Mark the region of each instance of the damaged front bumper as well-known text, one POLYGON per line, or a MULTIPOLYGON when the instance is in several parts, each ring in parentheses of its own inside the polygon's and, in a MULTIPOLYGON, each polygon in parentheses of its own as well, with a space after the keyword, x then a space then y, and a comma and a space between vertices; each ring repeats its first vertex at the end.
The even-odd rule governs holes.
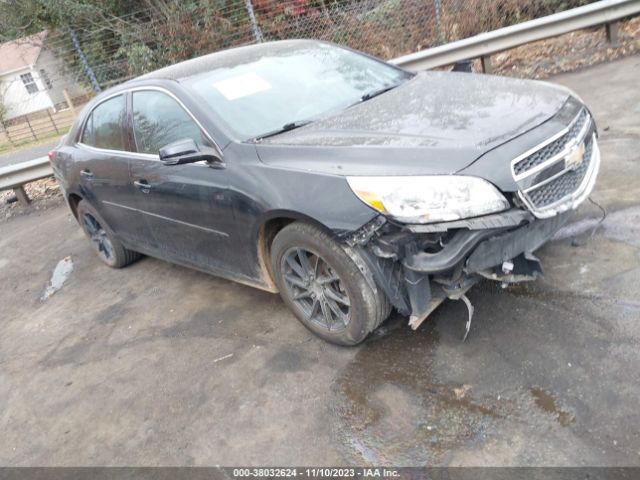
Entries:
POLYGON ((401 313, 410 317, 410 326, 415 329, 446 299, 464 299, 470 309, 469 327, 472 309, 465 296, 466 291, 481 279, 486 278, 504 283, 533 280, 542 274, 541 265, 533 253, 553 236, 566 222, 573 211, 562 213, 550 218, 538 219, 525 210, 515 208, 505 212, 467 220, 427 225, 398 225, 380 216, 345 239, 367 266, 378 288, 382 289, 396 309, 401 313))

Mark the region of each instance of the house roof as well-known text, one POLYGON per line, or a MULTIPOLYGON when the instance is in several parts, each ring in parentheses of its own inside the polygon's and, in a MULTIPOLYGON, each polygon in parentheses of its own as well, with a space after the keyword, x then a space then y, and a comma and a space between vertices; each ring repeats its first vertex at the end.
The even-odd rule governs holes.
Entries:
POLYGON ((41 51, 47 31, 43 31, 36 34, 0 44, 0 75, 26 67, 35 63, 41 51))

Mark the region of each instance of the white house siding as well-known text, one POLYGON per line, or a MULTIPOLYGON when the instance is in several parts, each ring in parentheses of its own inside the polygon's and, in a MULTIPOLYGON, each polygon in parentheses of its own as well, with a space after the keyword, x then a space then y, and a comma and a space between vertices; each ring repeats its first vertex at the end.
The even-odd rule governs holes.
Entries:
POLYGON ((13 118, 49 108, 54 108, 55 105, 65 102, 63 91, 65 88, 72 98, 84 95, 88 92, 69 75, 63 75, 60 63, 50 51, 43 50, 38 57, 35 65, 31 66, 0 76, 0 99, 4 104, 6 112, 3 120, 9 120, 13 118), (30 72, 38 88, 38 92, 29 94, 19 75, 30 72), (50 90, 40 73, 41 69, 45 71, 51 85, 50 90))
POLYGON ((71 98, 85 95, 87 92, 72 76, 63 74, 63 69, 60 62, 50 50, 43 49, 40 54, 37 60, 34 68, 38 73, 42 69, 44 69, 52 85, 52 89, 47 91, 54 105, 61 103, 65 101, 63 90, 66 89, 71 98))
POLYGON ((6 110, 4 118, 6 120, 47 108, 53 107, 53 103, 40 76, 36 70, 28 67, 23 68, 0 77, 0 95, 6 110), (30 94, 21 80, 20 75, 26 73, 31 73, 38 87, 38 92, 30 94))

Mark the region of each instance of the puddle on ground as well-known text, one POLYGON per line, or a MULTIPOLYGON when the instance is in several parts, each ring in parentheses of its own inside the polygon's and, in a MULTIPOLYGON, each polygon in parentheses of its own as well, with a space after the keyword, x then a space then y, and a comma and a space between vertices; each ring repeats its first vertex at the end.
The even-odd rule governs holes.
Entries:
MULTIPOLYGON (((436 356, 441 343, 437 319, 432 319, 415 332, 405 327, 389 328, 380 336, 362 346, 353 361, 341 372, 333 386, 336 401, 332 405, 335 433, 344 448, 343 452, 354 464, 433 465, 446 465, 458 449, 473 446, 478 446, 500 434, 508 424, 544 426, 555 422, 565 428, 574 421, 574 415, 559 407, 559 403, 548 391, 538 387, 517 387, 513 389, 478 393, 473 385, 453 382, 447 379, 447 367, 438 363, 436 356)), ((442 346, 445 350, 456 347, 449 338, 442 346)), ((391 324, 403 321, 402 316, 390 320, 391 324)))
POLYGON ((591 231, 596 227, 600 220, 596 218, 588 218, 569 223, 564 226, 559 230, 556 233, 552 238, 552 240, 559 240, 576 237, 591 231))
MULTIPOLYGON (((608 212, 606 217, 602 223, 598 228, 599 233, 602 229, 604 236, 610 239, 626 243, 633 246, 640 247, 640 206, 635 206, 629 208, 608 212)), ((600 223, 600 218, 587 218, 567 224, 563 227, 554 235, 553 239, 558 240, 576 237, 589 234, 600 223)))
POLYGON ((73 270, 73 262, 71 257, 67 256, 58 262, 53 272, 50 280, 44 290, 40 298, 41 301, 45 301, 52 295, 62 287, 69 277, 73 270))
POLYGON ((494 402, 475 400, 467 385, 439 383, 432 373, 433 352, 440 338, 434 328, 428 327, 414 332, 406 328, 397 329, 380 339, 368 342, 342 374, 334 387, 338 400, 334 406, 338 421, 337 434, 354 457, 354 462, 366 462, 373 465, 385 464, 404 465, 427 465, 437 463, 445 452, 482 435, 489 422, 502 418, 508 411, 494 402))
POLYGON ((605 231, 605 236, 611 239, 623 242, 636 247, 640 247, 640 206, 637 206, 609 213, 603 224, 605 231))
POLYGON ((634 300, 617 300, 614 304, 616 308, 620 311, 624 313, 633 314, 640 314, 640 301, 634 300))
MULTIPOLYGON (((602 309, 612 309, 624 315, 632 315, 637 316, 640 311, 640 300, 625 298, 618 298, 604 294, 596 294, 588 292, 583 293, 572 291, 549 290, 533 282, 522 282, 524 283, 508 285, 508 294, 518 297, 531 299, 556 304, 564 304, 569 298, 573 301, 578 301, 593 304, 599 303, 602 309)), ((491 284, 481 284, 486 290, 499 288, 491 284)))
POLYGON ((559 408, 556 401, 552 395, 544 389, 537 387, 531 387, 530 392, 534 399, 537 406, 544 411, 554 416, 558 422, 563 426, 568 426, 574 419, 573 415, 569 412, 564 411, 559 408))

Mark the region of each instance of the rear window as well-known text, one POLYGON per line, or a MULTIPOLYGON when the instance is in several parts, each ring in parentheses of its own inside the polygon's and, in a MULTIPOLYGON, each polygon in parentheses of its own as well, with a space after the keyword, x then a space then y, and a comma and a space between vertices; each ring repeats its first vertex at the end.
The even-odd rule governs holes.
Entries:
POLYGON ((98 148, 114 150, 125 150, 124 136, 122 126, 125 104, 123 95, 119 95, 101 103, 93 110, 87 120, 82 134, 81 143, 98 148))

